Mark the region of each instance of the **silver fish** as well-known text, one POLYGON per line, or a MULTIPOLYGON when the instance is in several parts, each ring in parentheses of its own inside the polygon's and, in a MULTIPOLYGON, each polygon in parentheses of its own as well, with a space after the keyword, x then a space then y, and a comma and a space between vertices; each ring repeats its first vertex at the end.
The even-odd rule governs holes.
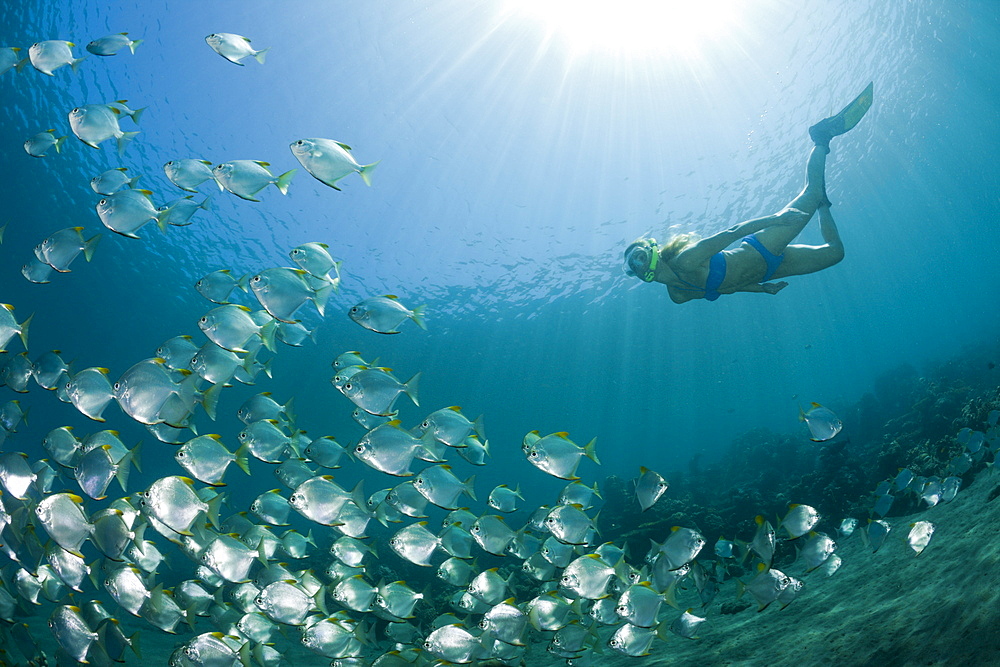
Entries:
POLYGON ((248 425, 238 435, 241 446, 246 448, 255 458, 268 463, 280 463, 283 459, 284 452, 291 446, 292 438, 284 432, 276 420, 268 419, 261 419, 248 425))
POLYGON ((147 491, 140 493, 140 501, 143 511, 175 532, 182 535, 189 535, 191 527, 200 516, 207 515, 213 525, 218 525, 218 508, 222 501, 223 496, 218 496, 209 504, 202 501, 193 489, 194 482, 189 478, 178 476, 167 476, 154 482, 147 491))
POLYGON ((402 394, 408 396, 415 405, 419 405, 417 395, 420 372, 402 384, 386 368, 366 368, 356 373, 338 389, 358 407, 372 414, 384 416, 390 414, 397 398, 402 394))
POLYGON ((248 581, 249 570, 259 555, 258 551, 250 548, 237 538, 227 534, 217 536, 206 545, 200 556, 200 562, 226 581, 235 583, 248 581))
POLYGON ((176 370, 181 369, 189 369, 193 358, 200 348, 193 343, 191 335, 180 335, 167 340, 157 348, 155 356, 164 360, 164 363, 168 368, 176 370))
POLYGON ((832 554, 836 547, 836 543, 826 535, 821 533, 810 533, 809 538, 802 547, 799 552, 798 556, 806 566, 806 571, 808 572, 821 566, 832 554))
POLYGON ((427 522, 421 521, 405 527, 396 532, 389 540, 389 546, 401 557, 414 564, 427 567, 431 565, 430 561, 439 543, 439 538, 432 533, 426 528, 427 522))
POLYGON ((49 283, 54 270, 49 265, 39 261, 33 257, 28 262, 21 267, 21 273, 28 281, 38 284, 45 284, 49 283))
POLYGON ((78 555, 81 546, 93 533, 94 527, 87 519, 82 509, 83 498, 70 493, 58 493, 45 497, 35 508, 36 515, 50 537, 64 549, 78 555))
POLYGON ((135 184, 141 176, 140 174, 130 178, 126 173, 127 167, 120 167, 105 171, 91 179, 91 187, 97 193, 103 195, 110 195, 126 187, 133 188, 135 184))
POLYGON ((295 247, 289 252, 289 256, 298 267, 305 270, 313 277, 330 282, 339 287, 339 267, 341 263, 333 259, 329 252, 329 247, 326 243, 310 242, 295 247), (330 276, 330 272, 335 272, 337 276, 330 276))
POLYGON ((197 192, 196 187, 207 180, 215 180, 211 169, 212 163, 207 160, 189 159, 170 160, 163 165, 164 171, 169 180, 178 187, 189 192, 197 192))
POLYGON ((523 496, 520 492, 519 484, 516 489, 510 489, 506 484, 500 484, 491 491, 487 501, 487 505, 492 508, 502 512, 512 512, 517 510, 517 500, 524 500, 523 496))
POLYGON ((259 326, 250 316, 250 309, 240 305, 228 304, 213 309, 204 315, 198 322, 199 327, 211 341, 220 347, 229 351, 242 353, 248 351, 248 347, 252 340, 259 339, 270 350, 274 351, 274 321, 259 326))
POLYGON ((647 583, 638 583, 628 587, 620 597, 616 609, 617 614, 631 624, 638 627, 652 628, 656 625, 659 610, 665 598, 647 583))
POLYGON ((117 233, 130 238, 139 238, 136 233, 150 221, 155 221, 164 229, 167 212, 156 210, 149 198, 152 193, 147 190, 131 189, 120 191, 101 199, 98 203, 96 209, 103 224, 109 229, 117 233))
POLYGON ((515 532, 509 528, 499 515, 483 515, 476 520, 470 528, 470 532, 481 548, 490 553, 497 555, 504 555, 507 547, 515 536, 515 532))
POLYGON ((211 211, 211 196, 206 196, 204 200, 199 203, 192 200, 193 195, 188 196, 173 200, 161 206, 157 207, 157 212, 163 214, 162 223, 167 225, 180 226, 187 226, 191 224, 191 218, 200 210, 211 211))
POLYGON ((0 76, 11 69, 16 69, 17 73, 21 71, 25 65, 29 63, 30 59, 26 57, 22 59, 19 54, 22 49, 18 47, 2 47, 0 50, 0 76))
POLYGON ((236 160, 218 164, 212 170, 213 176, 220 187, 243 199, 256 202, 261 201, 253 196, 270 184, 274 184, 282 194, 287 195, 289 183, 297 170, 293 169, 275 177, 268 169, 269 163, 261 161, 245 160, 236 160))
POLYGON ((345 448, 338 443, 332 436, 323 436, 312 441, 306 448, 304 454, 310 460, 321 466, 332 469, 340 467, 340 462, 346 452, 345 448))
POLYGON ((264 64, 266 54, 270 47, 259 50, 253 49, 250 45, 250 39, 243 36, 231 33, 214 33, 205 37, 205 41, 216 53, 235 64, 243 66, 239 61, 248 56, 253 56, 260 64, 264 64))
POLYGON ((919 555, 928 545, 932 537, 936 527, 929 521, 918 521, 910 524, 910 530, 907 536, 907 543, 910 548, 914 550, 915 555, 919 555))
POLYGON ((54 148, 57 154, 61 152, 61 148, 68 136, 56 137, 54 128, 48 130, 35 134, 24 142, 24 149, 31 157, 45 157, 46 153, 49 148, 54 148))
POLYGON ((689 639, 697 639, 697 627, 707 619, 705 618, 696 616, 692 613, 693 609, 688 609, 678 618, 671 624, 670 629, 676 635, 689 639))
POLYGON ((778 598, 782 591, 791 583, 791 579, 781 571, 768 567, 761 562, 758 566, 758 573, 750 583, 746 585, 746 589, 757 601, 759 605, 758 611, 762 611, 772 602, 778 598))
POLYGON ((643 512, 655 505, 656 503, 669 486, 662 476, 655 472, 644 467, 640 467, 640 475, 636 483, 636 493, 637 499, 643 512))
POLYGON ((288 525, 287 518, 291 510, 290 506, 287 499, 280 495, 280 489, 274 489, 259 495, 250 505, 250 511, 254 516, 271 525, 288 525))
POLYGON ((55 608, 49 618, 48 623, 56 640, 63 650, 77 661, 84 662, 92 644, 98 640, 98 634, 92 630, 82 618, 80 608, 69 605, 62 605, 55 608))
POLYGON ((207 299, 218 304, 227 304, 234 288, 247 292, 247 275, 238 278, 234 277, 229 269, 223 269, 208 274, 198 280, 195 286, 196 290, 207 299))
POLYGON ((370 330, 384 334, 393 334, 400 333, 396 328, 407 319, 412 319, 420 328, 427 330, 423 318, 425 306, 418 306, 411 310, 402 305, 394 294, 368 298, 352 307, 348 313, 349 317, 358 324, 370 330))
POLYGON ((414 487, 432 503, 442 508, 450 510, 457 509, 459 496, 464 493, 474 500, 476 499, 474 491, 474 475, 463 482, 451 472, 451 466, 443 464, 426 468, 417 475, 413 481, 414 487))
POLYGON ((353 448, 354 457, 375 469, 396 476, 411 476, 410 465, 423 447, 421 439, 416 437, 399 427, 398 419, 369 430, 353 448))
POLYGON ((19 499, 26 499, 26 493, 35 481, 36 477, 29 464, 27 454, 20 452, 2 452, 0 456, 0 482, 10 495, 19 499))
POLYGON ((260 303, 273 317, 284 322, 298 322, 294 314, 308 301, 312 301, 320 315, 324 315, 325 305, 330 293, 333 289, 333 285, 327 284, 319 289, 314 289, 305 281, 309 273, 303 269, 281 268, 269 268, 253 276, 249 282, 249 286, 260 303))
POLYGON ((380 162, 364 165, 360 165, 350 152, 350 146, 333 140, 320 138, 298 139, 290 144, 290 150, 303 167, 317 180, 339 191, 338 182, 345 177, 353 173, 359 173, 366 185, 371 186, 371 174, 380 162))
POLYGON ((225 472, 230 464, 235 462, 247 475, 251 475, 245 448, 241 447, 233 454, 221 443, 221 436, 214 434, 209 434, 196 437, 183 444, 175 453, 175 458, 182 467, 195 478, 202 482, 214 485, 221 485, 225 472))
POLYGON ((82 142, 94 148, 99 148, 99 144, 108 139, 115 137, 119 154, 123 153, 128 142, 138 135, 139 131, 125 132, 120 128, 118 120, 121 111, 106 104, 90 104, 73 108, 68 115, 71 130, 82 142))
POLYGON ((601 599, 607 596, 609 584, 616 575, 616 570, 597 554, 591 553, 580 557, 570 562, 563 571, 560 581, 560 586, 570 591, 578 597, 593 600, 601 599))
POLYGON ((101 233, 85 240, 82 232, 84 227, 70 227, 58 231, 50 235, 36 247, 35 252, 37 259, 46 263, 58 272, 70 272, 69 266, 76 257, 82 252, 85 258, 89 262, 98 243, 101 238, 101 233))
POLYGON ((843 425, 839 417, 830 410, 817 403, 813 402, 809 411, 799 410, 799 420, 805 422, 810 432, 810 439, 815 442, 821 442, 829 440, 836 436, 842 429, 843 425))
POLYGON ((127 46, 133 55, 136 49, 144 40, 138 39, 134 40, 129 37, 127 32, 109 35, 92 41, 87 44, 86 50, 94 55, 103 56, 110 56, 114 55, 121 49, 127 46))
POLYGON ((369 583, 359 574, 341 580, 331 592, 331 597, 346 608, 354 611, 365 612, 371 610, 378 592, 377 588, 369 583))
POLYGON ((76 59, 73 55, 71 49, 76 44, 63 40, 46 40, 32 44, 29 50, 29 58, 33 67, 44 74, 54 76, 53 71, 65 65, 70 65, 74 72, 78 69, 79 65, 87 56, 76 59))
POLYGON ((340 514, 346 504, 351 502, 364 504, 364 500, 361 496, 360 485, 350 492, 346 491, 334 482, 332 476, 327 475, 315 477, 304 482, 297 487, 288 501, 289 505, 303 516, 322 525, 336 526, 341 523, 340 514))
POLYGON ((486 652, 478 638, 456 623, 437 628, 427 636, 422 646, 424 650, 442 660, 452 663, 469 663, 478 658, 486 652))
POLYGON ((541 470, 559 478, 570 480, 578 479, 575 473, 581 459, 587 457, 599 464, 596 453, 596 438, 592 440, 585 446, 581 448, 568 438, 568 432, 557 432, 535 440, 527 452, 527 458, 530 463, 541 470))
POLYGON ((784 527, 789 534, 789 538, 794 539, 808 533, 819 521, 821 517, 817 511, 810 506, 801 504, 790 504, 789 511, 781 521, 780 527, 784 527))

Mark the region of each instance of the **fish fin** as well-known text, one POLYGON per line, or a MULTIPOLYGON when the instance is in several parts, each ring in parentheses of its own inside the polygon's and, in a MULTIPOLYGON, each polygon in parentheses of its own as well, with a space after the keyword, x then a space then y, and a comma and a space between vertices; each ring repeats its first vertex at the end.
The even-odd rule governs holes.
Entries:
POLYGON ((279 176, 275 185, 283 195, 287 195, 289 184, 295 174, 299 170, 293 169, 284 173, 279 176))
POLYGON ((54 142, 54 147, 57 153, 61 153, 61 147, 65 142, 68 136, 64 136, 56 139, 55 144, 54 142))
POLYGON ((597 457, 596 452, 596 443, 597 439, 595 436, 584 448, 584 452, 586 456, 599 465, 601 463, 597 457))
POLYGON ((121 136, 117 138, 118 154, 122 155, 128 142, 132 140, 135 136, 139 134, 138 130, 133 132, 123 132, 121 136))
POLYGON ((426 324, 424 321, 424 312, 427 305, 421 305, 413 308, 409 317, 422 329, 426 331, 427 329, 426 324))
POLYGON ((34 312, 20 324, 19 329, 19 335, 26 352, 28 349, 28 335, 29 327, 34 315, 34 312))
POLYGON ((15 69, 19 74, 30 61, 30 58, 25 58, 15 63, 15 69))
POLYGON ((211 210, 212 195, 207 195, 205 199, 197 207, 207 211, 211 210))
POLYGON ((475 494, 474 485, 476 475, 472 475, 467 479, 465 480, 464 485, 463 492, 470 497, 474 501, 478 500, 475 494))
POLYGON ((132 449, 129 453, 131 457, 130 461, 137 471, 141 473, 142 471, 140 457, 142 450, 143 441, 140 440, 132 449))
POLYGON ((129 47, 132 54, 134 54, 138 46, 142 44, 144 40, 140 39, 135 40, 131 40, 129 43, 129 47))
POLYGON ((219 384, 215 384, 202 394, 202 406, 209 418, 214 421, 216 420, 217 412, 218 397, 223 387, 219 384))
POLYGON ((315 291, 313 297, 311 297, 321 317, 326 315, 324 312, 326 303, 330 295, 334 289, 334 284, 328 284, 323 287, 315 291))
POLYGON ((70 63, 73 72, 77 72, 80 65, 88 56, 84 56, 77 59, 72 60, 70 63))
POLYGON ((275 334, 277 323, 277 321, 273 319, 260 327, 259 334, 264 345, 270 352, 276 352, 275 343, 275 334))
POLYGON ((263 65, 265 62, 265 58, 267 53, 271 47, 267 47, 267 48, 254 52, 254 57, 257 61, 259 63, 263 65))
POLYGON ((207 515, 214 528, 219 531, 220 522, 219 517, 219 512, 221 507, 225 501, 225 493, 220 493, 211 500, 207 502, 208 508, 207 515))
POLYGON ((84 256, 86 261, 90 262, 98 243, 102 237, 100 233, 85 242, 84 247, 84 256))
POLYGON ((380 161, 375 161, 377 162, 366 165, 361 166, 359 172, 365 184, 370 187, 371 185, 371 175, 375 168, 379 165, 380 161))
POLYGON ((133 110, 131 116, 132 121, 138 126, 139 120, 143 113, 148 107, 146 107, 142 107, 138 109, 133 110))
POLYGON ((404 392, 413 402, 417 407, 419 404, 417 394, 419 379, 422 373, 418 372, 404 384, 404 392))

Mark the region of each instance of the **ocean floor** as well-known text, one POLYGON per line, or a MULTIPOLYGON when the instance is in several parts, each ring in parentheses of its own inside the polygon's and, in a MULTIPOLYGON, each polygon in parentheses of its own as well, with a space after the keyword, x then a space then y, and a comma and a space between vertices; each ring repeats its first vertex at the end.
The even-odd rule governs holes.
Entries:
POLYGON ((993 470, 983 472, 949 504, 940 504, 910 516, 886 518, 893 529, 877 553, 865 545, 858 531, 839 541, 836 552, 844 563, 831 578, 818 569, 807 575, 793 565, 785 573, 805 581, 805 587, 788 607, 780 609, 776 603, 758 613, 756 603, 746 594, 753 606, 734 615, 721 615, 720 607, 735 597, 735 584, 728 580, 707 610, 701 610, 694 592, 677 597, 682 606, 690 601, 696 615, 709 618, 700 627, 700 639, 688 640, 675 636, 653 643, 651 655, 643 658, 619 657, 611 650, 596 663, 602 665, 792 665, 876 665, 883 667, 898 665, 1000 665, 1000 484, 1000 474, 993 470), (931 520, 936 530, 928 547, 917 557, 904 540, 912 521, 931 520))

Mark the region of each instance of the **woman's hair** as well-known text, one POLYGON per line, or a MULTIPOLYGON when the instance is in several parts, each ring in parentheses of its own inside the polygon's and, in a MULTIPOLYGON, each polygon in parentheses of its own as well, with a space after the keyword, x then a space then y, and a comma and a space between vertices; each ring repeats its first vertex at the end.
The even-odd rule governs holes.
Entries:
POLYGON ((683 232, 681 233, 676 233, 667 238, 665 242, 659 246, 661 259, 665 261, 674 257, 687 247, 698 242, 702 238, 697 233, 691 232, 683 232))

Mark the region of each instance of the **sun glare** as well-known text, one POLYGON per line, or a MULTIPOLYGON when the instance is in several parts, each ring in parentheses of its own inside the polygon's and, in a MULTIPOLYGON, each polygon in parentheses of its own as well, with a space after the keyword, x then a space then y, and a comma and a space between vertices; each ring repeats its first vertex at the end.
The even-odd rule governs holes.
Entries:
POLYGON ((528 16, 543 23, 551 36, 563 39, 573 53, 599 50, 631 55, 651 55, 671 53, 689 56, 708 43, 724 39, 738 19, 740 0, 505 0, 505 10, 508 15, 528 16))

